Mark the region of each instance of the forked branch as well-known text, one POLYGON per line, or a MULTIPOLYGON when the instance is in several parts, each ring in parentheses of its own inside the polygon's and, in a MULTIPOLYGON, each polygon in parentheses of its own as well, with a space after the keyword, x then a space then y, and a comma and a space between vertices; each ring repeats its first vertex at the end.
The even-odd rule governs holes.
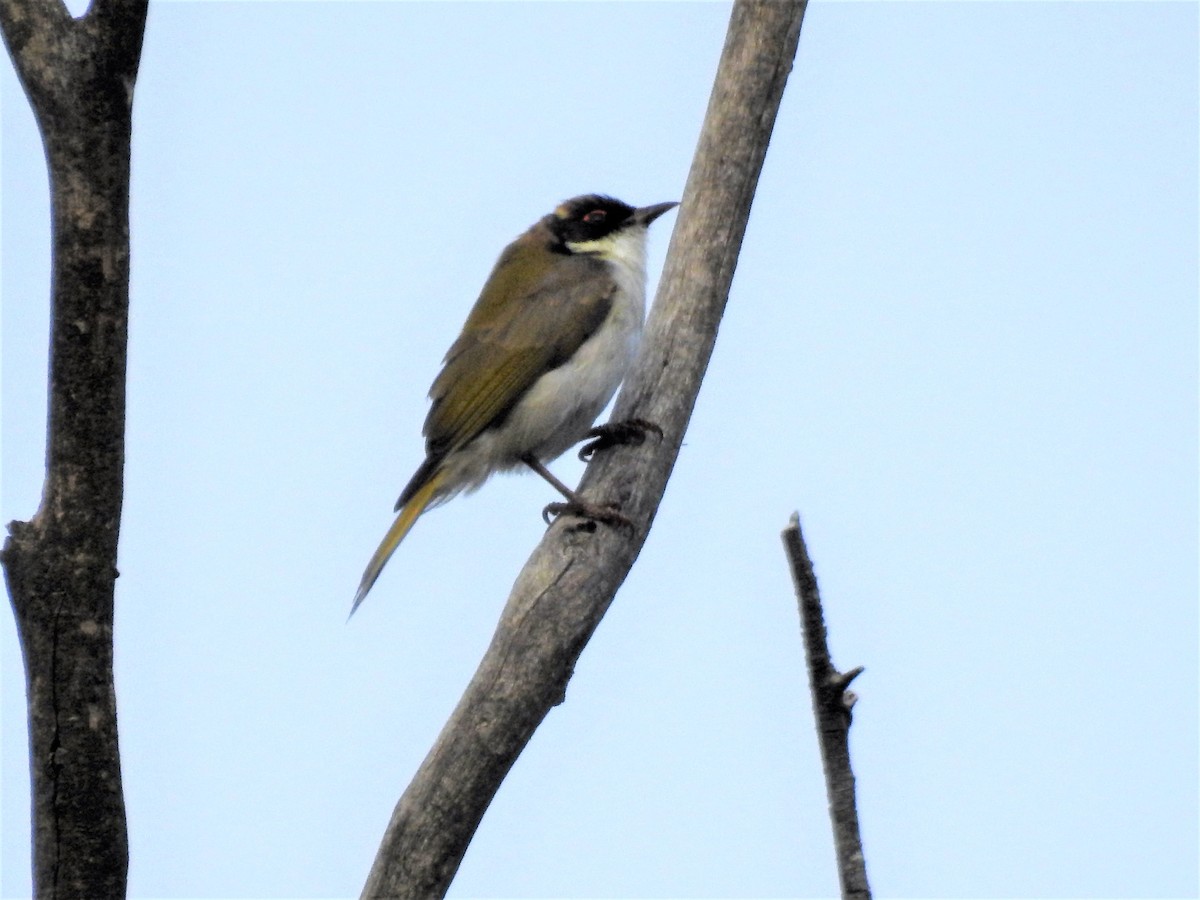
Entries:
MULTIPOLYGON (((113 672, 113 601, 123 486, 125 385, 129 275, 129 184, 132 99, 147 8, 146 0, 97 0, 87 15, 74 20, 59 0, 0 0, 0 32, 33 108, 46 151, 52 200, 51 326, 46 478, 40 507, 30 521, 12 523, 1 555, 26 669, 33 807, 33 884, 38 898, 119 898, 125 895, 128 850, 120 771, 113 672)), ((32 305, 44 302, 41 297, 12 298, 32 305)))

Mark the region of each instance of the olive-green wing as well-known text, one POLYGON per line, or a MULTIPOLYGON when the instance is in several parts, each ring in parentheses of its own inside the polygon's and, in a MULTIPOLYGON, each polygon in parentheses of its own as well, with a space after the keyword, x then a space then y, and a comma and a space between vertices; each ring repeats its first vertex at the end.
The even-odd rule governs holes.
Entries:
POLYGON ((564 363, 598 329, 610 311, 616 290, 603 262, 586 256, 552 256, 552 265, 546 265, 547 251, 518 240, 505 251, 483 290, 464 327, 464 331, 448 352, 443 369, 431 387, 432 406, 424 427, 428 455, 438 457, 465 444, 502 419, 542 374, 564 363))

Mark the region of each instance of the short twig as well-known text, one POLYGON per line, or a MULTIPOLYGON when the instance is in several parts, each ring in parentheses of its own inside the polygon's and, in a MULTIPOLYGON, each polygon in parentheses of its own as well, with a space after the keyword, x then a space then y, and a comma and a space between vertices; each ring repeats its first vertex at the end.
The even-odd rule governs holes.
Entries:
POLYGON ((846 688, 864 670, 860 666, 843 673, 836 670, 831 660, 818 586, 800 527, 798 514, 794 514, 782 535, 797 593, 814 712, 823 764, 832 821, 842 897, 868 900, 871 896, 867 879, 856 807, 855 782, 849 758, 848 737, 852 708, 857 697, 846 688))

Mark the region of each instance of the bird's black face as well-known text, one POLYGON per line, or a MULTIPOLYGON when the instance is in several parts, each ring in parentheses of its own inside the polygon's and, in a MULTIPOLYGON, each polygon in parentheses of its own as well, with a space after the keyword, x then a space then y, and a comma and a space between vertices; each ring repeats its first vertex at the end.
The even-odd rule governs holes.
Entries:
POLYGON ((565 201, 552 213, 545 220, 549 228, 558 240, 560 245, 585 243, 602 239, 628 224, 635 211, 633 207, 613 198, 601 195, 585 195, 565 201))

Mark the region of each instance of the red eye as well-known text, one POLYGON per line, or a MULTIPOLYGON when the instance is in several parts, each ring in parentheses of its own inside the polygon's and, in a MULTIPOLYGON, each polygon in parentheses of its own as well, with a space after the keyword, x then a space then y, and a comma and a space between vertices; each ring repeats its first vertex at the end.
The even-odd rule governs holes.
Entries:
POLYGON ((589 224, 597 224, 605 220, 607 214, 605 210, 601 209, 595 209, 584 216, 582 222, 589 224))

